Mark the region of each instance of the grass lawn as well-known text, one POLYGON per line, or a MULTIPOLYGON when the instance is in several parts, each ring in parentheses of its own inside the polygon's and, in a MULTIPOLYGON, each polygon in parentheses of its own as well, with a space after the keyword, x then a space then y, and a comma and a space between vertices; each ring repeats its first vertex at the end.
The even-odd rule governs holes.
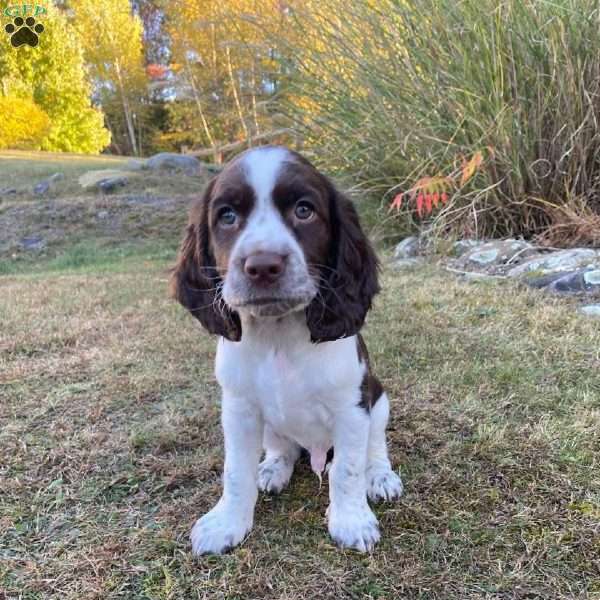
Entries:
POLYGON ((120 157, 105 155, 91 155, 60 153, 53 153, 17 150, 1 150, 0 155, 0 187, 33 187, 33 184, 57 172, 62 172, 66 179, 74 180, 88 170, 124 169, 128 159, 124 157, 120 157))
POLYGON ((24 270, 42 272, 91 265, 102 269, 129 256, 141 255, 166 258, 172 256, 178 244, 178 239, 187 218, 187 207, 191 199, 199 194, 206 182, 206 177, 146 171, 128 173, 129 183, 115 193, 103 194, 94 190, 83 190, 78 182, 79 176, 89 171, 125 168, 128 158, 119 157, 15 151, 0 151, 0 190, 5 187, 15 188, 17 193, 0 196, 0 275, 18 273, 24 270), (34 184, 57 172, 64 173, 64 178, 53 184, 47 194, 40 197, 33 193, 34 184), (30 252, 23 242, 40 241, 40 248, 30 252))
POLYGON ((387 275, 365 332, 375 367, 390 395, 393 414, 389 433, 392 459, 403 475, 406 493, 399 503, 376 507, 384 538, 371 556, 336 549, 328 537, 325 520, 328 492, 304 464, 299 465, 290 488, 278 497, 259 496, 255 528, 243 545, 224 557, 191 558, 189 528, 219 497, 223 455, 219 418, 219 393, 212 372, 215 341, 166 296, 166 269, 173 257, 140 250, 116 257, 98 257, 78 266, 67 263, 0 276, 0 598, 45 599, 320 599, 600 598, 600 323, 577 315, 565 302, 500 282, 461 282, 438 266, 387 275))
MULTIPOLYGON (((58 172, 64 174, 64 179, 53 184, 43 199, 93 197, 98 194, 94 191, 83 190, 77 180, 81 175, 89 171, 102 170, 127 170, 128 157, 104 155, 91 155, 10 150, 1 150, 0 155, 0 189, 7 187, 18 189, 17 201, 37 201, 41 200, 33 192, 34 185, 39 182, 58 172)), ((155 193, 182 194, 197 192, 198 188, 204 182, 198 177, 167 176, 163 173, 148 171, 134 171, 126 173, 130 183, 120 193, 141 194, 155 193)), ((10 201, 13 197, 7 195, 6 200, 10 201)))

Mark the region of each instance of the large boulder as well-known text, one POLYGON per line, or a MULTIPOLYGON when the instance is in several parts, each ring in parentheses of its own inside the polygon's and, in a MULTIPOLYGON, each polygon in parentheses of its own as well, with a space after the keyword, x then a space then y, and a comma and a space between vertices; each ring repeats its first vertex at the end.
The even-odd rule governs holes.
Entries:
POLYGON ((202 162, 193 156, 173 153, 159 153, 146 160, 145 167, 152 170, 167 170, 184 171, 186 174, 193 175, 204 173, 205 169, 202 162))

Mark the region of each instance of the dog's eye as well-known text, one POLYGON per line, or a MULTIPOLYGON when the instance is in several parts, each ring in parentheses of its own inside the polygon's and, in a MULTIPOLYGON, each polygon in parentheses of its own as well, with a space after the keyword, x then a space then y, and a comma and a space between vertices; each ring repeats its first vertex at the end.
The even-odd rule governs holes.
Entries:
POLYGON ((309 202, 305 200, 301 200, 296 204, 295 209, 295 215, 297 219, 305 221, 311 218, 314 214, 314 209, 313 205, 309 202))
POLYGON ((237 223, 237 215, 235 211, 230 207, 223 207, 219 212, 217 217, 219 224, 225 227, 231 227, 237 223))

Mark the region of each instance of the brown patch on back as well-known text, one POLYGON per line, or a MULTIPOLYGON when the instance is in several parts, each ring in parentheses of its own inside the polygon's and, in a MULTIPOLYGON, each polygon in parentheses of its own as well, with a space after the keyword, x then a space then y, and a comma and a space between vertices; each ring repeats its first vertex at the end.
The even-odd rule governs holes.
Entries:
POLYGON ((367 347, 361 334, 357 334, 357 350, 359 361, 366 364, 366 370, 361 385, 361 399, 358 405, 369 412, 383 393, 383 388, 380 382, 372 373, 367 347))

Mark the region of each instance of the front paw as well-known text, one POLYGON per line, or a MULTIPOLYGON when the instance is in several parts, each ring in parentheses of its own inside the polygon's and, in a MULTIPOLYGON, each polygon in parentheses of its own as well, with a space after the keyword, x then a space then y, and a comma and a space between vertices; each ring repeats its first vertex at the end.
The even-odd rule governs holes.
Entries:
POLYGON ((266 459, 260 463, 258 471, 258 488, 262 491, 275 494, 280 493, 289 483, 293 470, 293 463, 283 456, 274 458, 266 459))
POLYGON ((373 466, 368 468, 366 473, 367 485, 367 493, 370 500, 375 502, 382 501, 394 501, 399 499, 403 492, 403 486, 401 477, 388 467, 373 466))
POLYGON ((331 536, 338 546, 345 548, 352 548, 362 552, 371 551, 380 538, 378 523, 376 517, 367 505, 361 508, 337 509, 330 505, 328 513, 328 528, 331 536))
POLYGON ((238 512, 217 507, 196 521, 191 533, 192 551, 194 555, 211 554, 223 554, 239 544, 252 527, 252 518, 242 518, 238 512))

